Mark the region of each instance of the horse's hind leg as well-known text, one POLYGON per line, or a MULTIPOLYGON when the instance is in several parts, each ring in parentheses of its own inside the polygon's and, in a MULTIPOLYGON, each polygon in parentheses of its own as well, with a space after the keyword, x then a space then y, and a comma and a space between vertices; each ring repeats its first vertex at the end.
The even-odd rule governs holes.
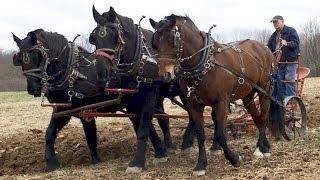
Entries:
POLYGON ((223 100, 219 102, 213 107, 215 108, 216 122, 215 128, 216 128, 215 136, 214 137, 214 141, 218 142, 223 150, 224 152, 225 158, 230 161, 230 162, 233 166, 238 167, 240 164, 240 157, 228 148, 227 142, 225 134, 225 126, 227 118, 228 109, 229 103, 227 100, 223 100))
POLYGON ((69 122, 70 118, 70 117, 55 118, 51 117, 51 120, 49 125, 46 131, 45 140, 45 160, 46 164, 45 171, 49 172, 52 171, 53 171, 58 167, 59 163, 56 155, 54 146, 57 135, 60 130, 69 122))
POLYGON ((95 119, 94 119, 89 122, 85 121, 82 117, 81 120, 85 134, 86 139, 88 146, 90 150, 91 156, 91 162, 92 164, 96 164, 101 161, 98 155, 97 146, 97 139, 96 126, 95 119))
POLYGON ((264 95, 259 94, 260 111, 261 109, 260 116, 255 104, 254 99, 254 93, 251 93, 251 94, 244 98, 242 100, 247 110, 250 114, 251 115, 254 122, 259 131, 259 138, 257 144, 257 148, 255 151, 254 155, 259 157, 263 157, 265 154, 266 156, 270 155, 270 146, 268 141, 266 137, 266 132, 265 132, 267 124, 267 117, 269 112, 270 100, 269 98, 264 95))
POLYGON ((220 144, 216 141, 215 140, 217 136, 217 130, 218 132, 217 128, 216 123, 217 125, 217 120, 214 108, 212 108, 211 116, 214 124, 214 135, 211 148, 209 149, 213 152, 211 153, 218 154, 220 152, 221 148, 220 144))

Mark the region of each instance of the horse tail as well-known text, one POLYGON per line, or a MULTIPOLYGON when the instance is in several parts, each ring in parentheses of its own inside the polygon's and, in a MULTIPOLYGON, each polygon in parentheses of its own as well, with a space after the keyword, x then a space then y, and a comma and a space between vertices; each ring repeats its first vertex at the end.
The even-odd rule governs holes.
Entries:
POLYGON ((269 129, 271 133, 271 135, 277 139, 280 139, 280 136, 287 140, 291 140, 290 139, 286 133, 285 129, 284 116, 285 111, 284 107, 279 105, 278 103, 283 101, 283 92, 281 88, 281 81, 279 75, 276 73, 272 75, 273 87, 273 89, 272 96, 279 102, 272 101, 271 100, 269 115, 269 129))

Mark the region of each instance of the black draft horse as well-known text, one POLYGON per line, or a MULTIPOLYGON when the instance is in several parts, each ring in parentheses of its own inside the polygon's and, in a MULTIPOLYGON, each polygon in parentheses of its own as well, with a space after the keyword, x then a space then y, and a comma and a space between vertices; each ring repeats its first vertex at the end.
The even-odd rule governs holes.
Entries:
MULTIPOLYGON (((176 81, 167 81, 171 75, 170 73, 159 76, 159 65, 156 60, 150 58, 158 52, 151 48, 151 43, 152 31, 147 30, 134 23, 132 19, 118 14, 115 11, 111 6, 109 11, 102 14, 96 11, 95 7, 93 5, 93 15, 97 25, 90 35, 89 42, 97 47, 95 51, 103 54, 112 61, 116 61, 118 69, 115 76, 121 79, 121 84, 119 85, 123 88, 130 88, 134 87, 138 84, 158 88, 160 92, 158 98, 162 99, 166 97, 172 100, 175 96, 179 96, 183 103, 186 104, 186 100, 176 81), (148 58, 144 58, 144 54, 148 56, 148 58), (149 83, 150 76, 153 76, 149 83), (157 69, 153 67, 157 65, 157 69)), ((147 132, 144 128, 145 124, 150 124, 149 120, 145 120, 144 122, 141 122, 138 132, 138 148, 134 159, 129 164, 127 171, 135 173, 140 171, 145 164, 145 153, 147 132)), ((181 149, 184 150, 188 149, 193 145, 194 131, 193 121, 191 120, 184 135, 181 149)), ((99 63, 103 65, 105 62, 104 58, 99 63)), ((111 82, 108 86, 114 86, 111 82)))
MULTIPOLYGON (((23 73, 26 77, 27 81, 27 89, 29 94, 38 97, 41 95, 42 88, 45 87, 45 95, 51 103, 65 103, 71 101, 72 107, 55 108, 45 135, 45 153, 46 171, 52 171, 56 169, 58 165, 58 160, 54 148, 55 141, 58 133, 70 120, 71 115, 57 118, 54 113, 116 98, 115 95, 104 94, 105 82, 100 77, 98 64, 93 56, 81 47, 76 46, 72 43, 68 43, 68 40, 62 35, 39 29, 28 33, 27 37, 21 40, 13 34, 13 38, 19 48, 19 52, 14 56, 13 60, 14 66, 21 66, 23 73)), ((134 97, 124 97, 122 104, 106 108, 99 108, 97 112, 115 112, 127 107, 127 110, 138 115, 138 118, 130 118, 136 132, 139 125, 139 118, 144 118, 144 116, 152 116, 153 113, 149 111, 149 97, 144 95, 144 90, 134 97)), ((88 122, 83 118, 79 117, 83 125, 86 138, 91 154, 92 164, 100 162, 97 150, 97 140, 95 118, 88 122)), ((165 150, 151 123, 149 130, 149 136, 154 146, 156 154, 162 157, 165 153, 165 150)), ((164 134, 166 145, 169 147, 173 147, 169 131, 168 121, 158 121, 164 134)), ((163 101, 159 102, 154 98, 151 107, 155 104, 160 106, 161 110, 163 101)), ((107 74, 112 74, 111 64, 106 64, 107 74)))

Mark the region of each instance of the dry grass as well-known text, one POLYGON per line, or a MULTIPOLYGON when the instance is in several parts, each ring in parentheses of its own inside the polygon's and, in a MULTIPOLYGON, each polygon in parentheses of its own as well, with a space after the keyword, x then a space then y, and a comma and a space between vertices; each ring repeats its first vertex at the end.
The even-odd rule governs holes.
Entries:
MULTIPOLYGON (((196 162, 197 156, 196 145, 190 156, 184 156, 178 151, 169 155, 169 162, 158 165, 152 165, 152 151, 147 154, 147 167, 140 175, 126 175, 124 172, 135 151, 135 136, 128 120, 120 118, 99 118, 97 122, 99 142, 99 151, 103 162, 96 166, 91 166, 89 162, 88 150, 84 138, 82 127, 78 120, 73 119, 59 135, 56 144, 56 150, 62 167, 53 173, 43 173, 44 133, 49 121, 51 113, 50 109, 40 107, 40 101, 23 95, 17 98, 18 95, 0 94, 0 179, 86 179, 90 178, 105 179, 191 179, 192 169, 196 162), (1 99, 5 96, 6 100, 1 99)), ((309 127, 308 134, 304 139, 290 142, 272 142, 272 157, 263 159, 256 159, 252 155, 256 141, 256 135, 243 136, 238 139, 231 139, 228 144, 244 158, 243 162, 240 168, 233 168, 222 155, 208 155, 207 175, 200 179, 320 179, 320 124, 319 120, 320 78, 311 78, 306 81, 304 92, 304 98, 308 111, 308 123, 309 127)), ((167 102, 165 111, 171 114, 182 114, 181 109, 167 102)), ((180 145, 183 129, 172 129, 175 143, 180 145)), ((212 132, 206 128, 207 140, 206 146, 210 148, 210 139, 212 132)), ((171 124, 185 124, 174 120, 171 124)))

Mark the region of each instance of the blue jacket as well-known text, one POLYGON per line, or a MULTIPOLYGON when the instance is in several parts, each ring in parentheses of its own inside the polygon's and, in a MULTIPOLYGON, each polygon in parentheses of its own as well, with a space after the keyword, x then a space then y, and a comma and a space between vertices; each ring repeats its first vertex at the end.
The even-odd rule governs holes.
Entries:
MULTIPOLYGON (((293 62, 291 61, 296 61, 297 57, 300 52, 299 44, 300 42, 299 37, 295 29, 291 27, 285 25, 281 33, 281 38, 287 41, 287 46, 283 46, 282 49, 282 55, 281 60, 284 61, 288 61, 293 62)), ((268 46, 269 48, 272 52, 276 51, 276 38, 277 32, 275 31, 271 36, 268 42, 268 46)))

